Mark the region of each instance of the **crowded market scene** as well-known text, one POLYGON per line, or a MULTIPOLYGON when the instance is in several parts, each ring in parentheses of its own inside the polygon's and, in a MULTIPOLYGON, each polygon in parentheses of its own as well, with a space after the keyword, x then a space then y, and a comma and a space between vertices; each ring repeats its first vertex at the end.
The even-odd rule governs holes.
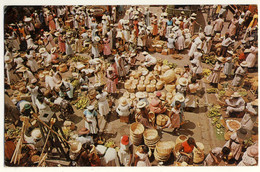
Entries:
POLYGON ((258 166, 258 10, 257 5, 217 4, 213 5, 186 5, 56 5, 34 6, 4 6, 4 45, 3 49, 4 75, 4 165, 10 167, 91 167, 110 166, 114 167, 175 166, 258 166))

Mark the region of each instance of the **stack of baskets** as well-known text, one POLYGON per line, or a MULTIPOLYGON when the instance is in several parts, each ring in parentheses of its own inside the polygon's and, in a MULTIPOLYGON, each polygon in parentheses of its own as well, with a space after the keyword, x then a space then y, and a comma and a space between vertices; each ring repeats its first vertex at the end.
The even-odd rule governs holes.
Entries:
POLYGON ((144 138, 144 142, 146 146, 147 145, 149 148, 154 149, 156 145, 156 144, 160 139, 159 134, 158 136, 158 131, 155 129, 149 129, 145 130, 143 134, 144 138))
POLYGON ((165 126, 167 123, 169 119, 169 117, 168 116, 163 114, 159 114, 158 116, 157 114, 156 123, 158 126, 165 126))
POLYGON ((194 154, 193 158, 193 162, 196 163, 200 163, 204 160, 205 156, 204 151, 204 145, 202 143, 198 142, 196 142, 196 144, 199 148, 201 151, 199 151, 195 146, 193 150, 193 156, 194 154))
POLYGON ((156 144, 156 148, 154 152, 154 156, 157 161, 165 162, 166 161, 170 158, 171 153, 175 145, 176 144, 172 141, 161 141, 156 144))
POLYGON ((183 142, 187 140, 188 139, 187 136, 183 135, 182 135, 178 136, 178 138, 176 140, 176 144, 174 148, 174 154, 176 158, 179 154, 179 150, 183 142))
POLYGON ((143 141, 144 126, 140 123, 136 123, 138 122, 131 124, 130 129, 130 139, 133 144, 137 146, 141 144, 143 141))

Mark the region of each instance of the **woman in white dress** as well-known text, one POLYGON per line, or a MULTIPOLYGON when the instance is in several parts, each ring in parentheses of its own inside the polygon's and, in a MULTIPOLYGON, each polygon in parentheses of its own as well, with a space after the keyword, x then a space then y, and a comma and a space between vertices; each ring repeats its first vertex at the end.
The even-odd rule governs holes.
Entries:
POLYGON ((118 152, 118 156, 120 161, 122 165, 127 166, 131 166, 132 159, 133 155, 133 144, 129 141, 129 137, 126 135, 125 135, 121 137, 120 146, 120 148, 118 152))
POLYGON ((39 93, 38 91, 39 89, 38 85, 37 87, 35 82, 34 84, 31 84, 27 86, 27 88, 29 91, 31 95, 32 105, 36 106, 36 100, 39 93))
POLYGON ((145 166, 151 166, 151 164, 148 158, 148 154, 149 148, 145 145, 143 145, 140 147, 139 148, 136 152, 135 155, 134 159, 135 158, 134 166, 140 166, 138 167, 145 166))
POLYGON ((92 106, 88 106, 86 110, 84 112, 85 126, 90 132, 90 134, 97 134, 98 132, 97 123, 96 116, 97 118, 97 113, 94 109, 94 106, 90 105, 92 106))
POLYGON ((103 92, 102 89, 102 87, 98 87, 100 88, 97 88, 98 95, 96 97, 98 101, 99 110, 99 114, 102 116, 106 117, 109 113, 110 112, 109 105, 107 99, 108 92, 107 94, 107 92, 103 92))
POLYGON ((214 68, 212 72, 207 79, 209 80, 211 84, 215 87, 217 87, 218 84, 220 80, 220 73, 223 67, 223 62, 225 62, 225 59, 222 57, 218 57, 220 58, 216 58, 218 59, 217 63, 216 63, 214 68))
POLYGON ((98 58, 100 56, 98 48, 98 44, 100 40, 100 37, 96 36, 95 35, 94 40, 92 43, 92 53, 94 56, 94 58, 98 58))
POLYGON ((251 53, 247 56, 246 61, 248 65, 248 68, 253 68, 255 65, 257 61, 257 58, 258 48, 253 46, 250 48, 251 53))
POLYGON ((52 116, 54 113, 51 109, 49 105, 50 103, 47 98, 46 98, 42 95, 39 94, 37 97, 36 102, 35 101, 39 114, 42 116, 46 114, 49 116, 52 116))
POLYGON ((14 71, 12 63, 12 59, 8 56, 6 56, 5 59, 5 66, 7 78, 7 84, 10 84, 8 85, 15 83, 20 79, 18 77, 15 73, 14 75, 14 71))
POLYGON ((39 67, 36 61, 33 57, 35 57, 33 55, 33 51, 30 51, 30 54, 26 55, 27 59, 28 59, 27 64, 30 68, 32 72, 38 72, 36 71, 40 68, 39 67))
POLYGON ((241 85, 246 74, 247 69, 246 71, 246 69, 248 65, 246 61, 243 61, 237 69, 235 73, 235 76, 232 82, 232 86, 237 87, 241 85))

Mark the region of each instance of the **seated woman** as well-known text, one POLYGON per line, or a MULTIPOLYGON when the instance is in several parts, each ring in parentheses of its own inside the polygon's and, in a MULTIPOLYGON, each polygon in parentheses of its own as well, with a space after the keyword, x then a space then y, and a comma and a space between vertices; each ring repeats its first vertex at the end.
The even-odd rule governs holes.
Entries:
POLYGON ((137 111, 135 117, 135 121, 140 123, 146 128, 152 128, 152 124, 150 123, 149 122, 148 111, 146 107, 146 105, 147 105, 145 101, 139 101, 137 104, 137 111))
POLYGON ((163 114, 167 109, 167 108, 163 106, 161 101, 156 97, 157 98, 153 98, 150 103, 149 106, 150 111, 155 113, 156 114, 163 114))
POLYGON ((188 85, 187 90, 186 104, 186 108, 189 110, 195 110, 193 109, 197 108, 198 102, 197 96, 196 95, 197 91, 199 88, 199 83, 197 82, 195 77, 192 77, 191 80, 191 84, 188 85))
POLYGON ((182 116, 181 107, 181 102, 177 101, 176 100, 175 105, 170 112, 169 117, 169 119, 165 126, 162 127, 162 129, 167 128, 171 128, 175 129, 172 131, 176 131, 180 129, 181 123, 181 114, 182 116))
POLYGON ((146 145, 142 145, 136 152, 134 156, 134 166, 151 166, 151 164, 148 157, 148 152, 149 150, 147 146, 146 145))
POLYGON ((193 158, 193 157, 192 153, 195 146, 197 150, 198 149, 201 152, 200 148, 197 146, 195 141, 194 138, 190 137, 189 136, 188 140, 182 143, 180 148, 179 149, 179 154, 180 152, 179 156, 178 156, 176 161, 182 163, 182 162, 186 162, 188 164, 192 164, 193 158))

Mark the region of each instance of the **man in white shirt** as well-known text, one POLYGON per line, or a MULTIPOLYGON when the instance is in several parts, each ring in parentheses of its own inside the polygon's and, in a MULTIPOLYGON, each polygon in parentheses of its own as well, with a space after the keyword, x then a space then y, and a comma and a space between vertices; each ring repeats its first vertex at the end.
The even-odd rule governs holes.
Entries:
POLYGON ((217 33, 221 33, 223 26, 224 22, 223 17, 222 15, 219 15, 219 18, 215 20, 213 24, 214 24, 214 35, 217 33))

